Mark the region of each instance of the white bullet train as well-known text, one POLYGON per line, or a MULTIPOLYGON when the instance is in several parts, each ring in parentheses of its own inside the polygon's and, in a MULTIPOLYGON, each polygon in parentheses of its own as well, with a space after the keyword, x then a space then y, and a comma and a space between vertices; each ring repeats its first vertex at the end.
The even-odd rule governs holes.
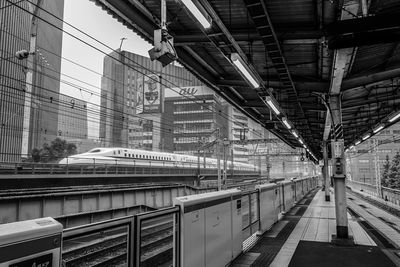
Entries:
MULTIPOLYGON (((101 164, 138 166, 143 167, 147 166, 162 167, 198 168, 198 156, 185 155, 134 149, 121 148, 117 148, 96 148, 84 153, 70 156, 59 161, 59 164, 64 165, 94 165, 101 164)), ((247 171, 252 171, 257 172, 259 168, 253 165, 240 162, 233 162, 233 166, 234 170, 247 171)), ((205 165, 202 156, 200 159, 201 168, 212 169, 217 169, 217 159, 210 158, 206 158, 205 165)), ((230 169, 232 165, 232 161, 227 162, 228 169, 230 169)), ((221 159, 221 170, 223 167, 223 162, 221 159)))

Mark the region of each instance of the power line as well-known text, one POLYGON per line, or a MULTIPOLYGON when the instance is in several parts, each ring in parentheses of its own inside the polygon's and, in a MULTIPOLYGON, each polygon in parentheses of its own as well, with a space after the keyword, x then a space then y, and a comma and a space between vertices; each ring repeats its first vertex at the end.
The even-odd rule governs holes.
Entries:
MULTIPOLYGON (((150 76, 136 69, 131 66, 126 64, 120 60, 116 58, 109 55, 103 51, 96 47, 79 38, 57 26, 42 18, 25 9, 21 7, 17 6, 20 9, 37 17, 41 20, 61 31, 80 41, 98 51, 108 56, 124 65, 129 67, 146 76, 153 80, 159 82, 150 76)), ((53 14, 49 12, 43 8, 27 0, 29 2, 45 12, 58 20, 59 20, 74 29, 111 50, 111 51, 115 51, 114 49, 88 34, 67 22, 53 14)), ((144 69, 156 75, 158 74, 156 73, 151 70, 144 67, 130 59, 129 57, 123 56, 123 57, 136 65, 138 65, 144 69)), ((185 97, 192 101, 196 103, 201 105, 201 103, 197 103, 193 99, 186 96, 183 97, 185 97)), ((173 85, 178 88, 180 88, 180 87, 173 83, 167 80, 166 81, 169 83, 173 85)), ((172 90, 174 90, 172 88, 167 86, 168 85, 163 84, 163 85, 172 90)), ((162 76, 161 79, 166 80, 162 76)), ((229 118, 225 117, 226 119, 230 120, 229 118)), ((10 2, 9 0, 6 1, 10 2)), ((120 56, 122 56, 121 53, 120 56)))

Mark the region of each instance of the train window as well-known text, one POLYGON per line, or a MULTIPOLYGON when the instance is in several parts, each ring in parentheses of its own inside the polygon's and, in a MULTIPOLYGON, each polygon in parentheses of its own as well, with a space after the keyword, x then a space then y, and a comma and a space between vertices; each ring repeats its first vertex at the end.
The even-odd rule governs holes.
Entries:
POLYGON ((122 151, 118 150, 118 154, 121 154, 121 152, 122 151))
POLYGON ((131 154, 128 154, 129 157, 131 157, 131 154))
POLYGON ((102 151, 99 149, 93 149, 87 152, 88 153, 97 153, 102 151))
POLYGON ((114 156, 116 154, 114 150, 113 152, 114 156))
POLYGON ((128 154, 124 153, 124 156, 127 157, 127 155, 128 154))

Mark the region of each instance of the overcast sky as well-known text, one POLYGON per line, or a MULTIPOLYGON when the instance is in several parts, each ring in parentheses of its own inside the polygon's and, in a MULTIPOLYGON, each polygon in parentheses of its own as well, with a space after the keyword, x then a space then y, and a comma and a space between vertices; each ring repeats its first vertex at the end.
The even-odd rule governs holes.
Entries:
MULTIPOLYGON (((103 10, 92 2, 88 0, 65 0, 64 17, 64 21, 69 23, 105 44, 114 49, 118 49, 122 38, 128 38, 123 43, 122 49, 148 57, 147 51, 151 49, 151 45, 109 15, 103 10)), ((67 60, 62 60, 61 73, 83 81, 80 82, 64 76, 61 77, 62 80, 70 82, 99 94, 101 85, 101 76, 83 68, 77 66, 67 61, 71 60, 84 66, 98 73, 102 74, 103 70, 103 62, 104 54, 64 33, 62 55, 67 60)), ((61 93, 65 94, 99 105, 100 101, 99 97, 73 87, 61 82, 61 93)), ((68 26, 64 23, 64 30, 81 38, 105 53, 110 53, 112 50, 92 40, 68 26)), ((89 137, 94 137, 98 136, 98 126, 91 124, 89 126, 89 137)))

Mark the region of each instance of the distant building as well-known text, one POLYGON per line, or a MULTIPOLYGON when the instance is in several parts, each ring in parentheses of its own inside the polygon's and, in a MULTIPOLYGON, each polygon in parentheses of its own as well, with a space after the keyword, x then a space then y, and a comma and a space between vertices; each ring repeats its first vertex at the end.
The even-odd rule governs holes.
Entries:
POLYGON ((59 95, 59 110, 58 127, 57 136, 65 140, 71 140, 88 139, 88 125, 87 106, 87 102, 79 99, 64 95, 59 95))
MULTIPOLYGON (((43 143, 52 141, 57 136, 58 114, 58 99, 61 62, 62 32, 51 25, 38 19, 36 23, 36 50, 33 59, 33 70, 32 94, 25 94, 30 98, 31 108, 24 110, 27 60, 17 60, 14 54, 18 51, 25 50, 29 51, 31 35, 32 16, 25 10, 32 11, 36 6, 25 1, 18 3, 19 8, 6 1, 0 1, 0 28, 1 32, 0 45, 0 91, 0 161, 20 161, 22 157, 27 157, 33 147, 40 147, 43 143), (24 118, 28 123, 27 128, 23 128, 24 118), (26 133, 25 141, 23 146, 23 133, 26 133)), ((51 1, 43 1, 41 7, 59 18, 63 19, 64 0, 55 0, 51 1)), ((62 22, 40 10, 36 13, 58 27, 62 28, 62 22)))
POLYGON ((352 180, 375 185, 376 183, 376 170, 375 166, 379 166, 379 171, 382 178, 383 166, 386 160, 386 156, 389 156, 389 160, 390 164, 396 152, 400 152, 400 122, 382 131, 350 150, 346 154, 347 168, 348 178, 352 180), (377 140, 375 144, 378 144, 375 150, 374 139, 377 140))
POLYGON ((161 150, 166 149, 166 144, 162 137, 165 131, 172 127, 172 122, 166 122, 162 121, 162 112, 164 108, 164 93, 165 87, 198 86, 202 84, 195 76, 183 68, 172 65, 162 68, 161 63, 139 55, 125 51, 116 51, 111 53, 104 58, 104 65, 101 89, 100 131, 99 135, 102 145, 108 147, 116 146, 152 150, 161 150))
MULTIPOLYGON (((165 93, 164 112, 162 116, 163 128, 161 136, 163 146, 162 149, 166 151, 170 151, 175 153, 197 155, 199 147, 215 139, 219 132, 221 138, 227 137, 227 119, 222 110, 221 99, 213 90, 205 86, 189 86, 191 87, 169 88, 165 88, 165 93)), ((216 157, 216 147, 205 148, 205 157, 216 157)))
MULTIPOLYGON (((249 121, 250 119, 234 107, 226 103, 227 107, 226 108, 229 119, 228 126, 228 134, 230 140, 253 139, 254 135, 250 139, 249 126, 249 121)), ((234 144, 232 148, 233 150, 233 154, 234 160, 247 163, 249 159, 249 145, 238 145, 234 144)), ((261 138, 258 135, 257 139, 261 138)))

